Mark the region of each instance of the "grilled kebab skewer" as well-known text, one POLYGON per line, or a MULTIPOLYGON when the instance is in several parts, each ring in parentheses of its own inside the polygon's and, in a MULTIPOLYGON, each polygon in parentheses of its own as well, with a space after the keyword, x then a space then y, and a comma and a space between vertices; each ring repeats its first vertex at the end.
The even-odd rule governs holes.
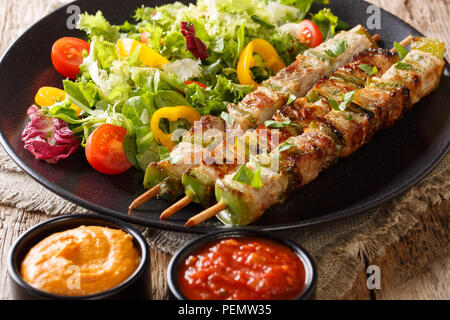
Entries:
MULTIPOLYGON (((437 40, 416 37, 411 45, 411 50, 403 60, 398 62, 381 76, 372 78, 364 88, 353 91, 351 102, 343 109, 332 109, 324 116, 317 117, 301 135, 287 139, 290 148, 272 150, 270 157, 279 157, 280 169, 276 172, 264 167, 258 160, 252 159, 245 166, 253 172, 260 168, 261 184, 256 187, 236 181, 234 172, 215 182, 215 193, 218 204, 190 219, 186 225, 193 226, 215 215, 223 222, 230 225, 244 225, 255 221, 271 206, 286 199, 292 192, 299 189, 317 177, 320 172, 333 164, 340 158, 348 156, 353 153, 369 140, 373 133, 391 126, 402 117, 403 113, 437 87, 445 64, 443 57, 445 49, 443 43, 437 40), (372 115, 368 117, 359 112, 354 112, 359 108, 371 111, 372 115)), ((313 101, 318 97, 310 96, 313 101)))
MULTIPOLYGON (((245 131, 250 128, 254 128, 262 124, 267 120, 288 101, 291 94, 297 97, 302 96, 308 91, 317 80, 329 74, 349 61, 352 57, 368 48, 377 48, 376 44, 365 28, 359 25, 348 31, 342 31, 334 37, 315 48, 309 49, 297 56, 296 61, 262 83, 257 89, 250 93, 238 104, 231 104, 226 108, 233 122, 232 127, 245 131), (335 56, 331 56, 326 53, 332 51, 341 46, 344 50, 335 56)), ((182 194, 183 190, 181 183, 182 174, 195 164, 194 159, 185 159, 184 155, 188 154, 197 159, 199 153, 208 154, 211 149, 205 150, 205 146, 194 148, 193 142, 194 134, 192 129, 183 138, 183 142, 177 145, 170 155, 171 161, 163 160, 157 163, 152 163, 148 166, 144 180, 144 187, 150 190, 136 199, 129 207, 129 212, 148 200, 155 195, 167 200, 172 201, 182 194), (185 152, 187 148, 191 148, 190 152, 185 152)), ((205 116, 200 121, 207 124, 203 129, 216 129, 225 133, 224 127, 228 125, 221 118, 205 116)))
MULTIPOLYGON (((263 149, 261 145, 266 147, 265 151, 269 152, 292 136, 299 135, 318 116, 326 115, 332 107, 327 99, 337 99, 348 92, 363 87, 368 80, 375 76, 379 77, 393 65, 398 59, 397 55, 393 55, 393 50, 389 51, 381 49, 369 49, 354 57, 352 61, 335 71, 332 75, 317 82, 307 95, 314 103, 304 98, 297 99, 292 105, 287 105, 275 113, 268 125, 262 125, 255 131, 250 130, 237 140, 237 152, 242 144, 246 153, 254 154, 261 153, 263 149), (275 127, 276 139, 272 139, 274 135, 271 126, 275 127)), ((191 202, 199 203, 205 207, 211 206, 215 202, 214 190, 216 181, 226 175, 236 171, 240 159, 224 159, 216 156, 219 161, 210 163, 205 162, 188 170, 182 177, 182 181, 186 196, 161 213, 161 219, 167 219, 186 206, 191 202)), ((407 46, 413 37, 409 36, 401 42, 401 46, 407 46)), ((369 113, 372 111, 359 108, 363 112, 369 113)))

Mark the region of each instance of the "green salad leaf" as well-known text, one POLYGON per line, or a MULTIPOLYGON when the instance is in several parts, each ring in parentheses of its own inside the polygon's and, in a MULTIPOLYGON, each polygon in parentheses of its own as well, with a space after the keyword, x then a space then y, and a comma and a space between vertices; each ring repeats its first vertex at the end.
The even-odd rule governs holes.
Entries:
POLYGON ((327 0, 280 0, 276 2, 278 2, 284 5, 293 6, 299 9, 300 11, 300 16, 299 14, 300 19, 304 18, 306 16, 310 9, 313 3, 316 2, 323 4, 327 4, 330 2, 327 0))
POLYGON ((90 15, 86 13, 81 14, 78 24, 78 29, 86 32, 91 39, 95 37, 101 37, 106 40, 113 42, 119 39, 120 35, 118 26, 113 26, 106 20, 101 11, 97 11, 96 15, 90 15))
MULTIPOLYGON (((308 48, 281 27, 286 24, 295 24, 307 17, 318 25, 326 40, 347 26, 326 8, 308 17, 312 4, 327 4, 328 0, 198 0, 196 4, 185 5, 177 2, 156 7, 142 6, 136 10, 133 19, 118 25, 111 24, 100 11, 93 14, 81 13, 77 27, 88 35, 90 46, 89 54, 84 52, 80 72, 75 81, 63 80, 66 99, 42 110, 45 114, 66 121, 74 134, 81 138, 83 146, 94 130, 105 123, 121 126, 127 130, 124 146, 126 155, 136 168, 145 170, 149 163, 165 159, 176 162, 165 147, 160 146, 151 131, 150 124, 152 116, 159 108, 183 105, 193 107, 202 115, 209 114, 222 117, 231 126, 235 122, 226 110, 228 104, 237 103, 253 90, 252 86, 241 85, 238 80, 237 65, 240 53, 251 40, 261 38, 269 42, 276 50, 286 65, 292 64, 298 54, 308 48), (158 69, 142 65, 140 46, 127 57, 118 56, 116 40, 127 38, 143 42, 171 62, 158 69), (209 57, 198 61, 188 49, 186 38, 181 31, 182 23, 192 25, 195 30, 195 38, 205 46, 209 57), (71 107, 72 103, 83 110, 80 115, 71 107), (191 80, 203 83, 199 85, 191 80)), ((235 178, 257 188, 261 186, 260 168, 254 172, 243 166, 235 178)), ((258 64, 250 69, 256 81, 262 82, 274 73, 267 67, 263 59, 255 54, 258 64)), ((169 134, 178 128, 187 128, 191 125, 185 118, 174 121, 160 121, 161 130, 169 134)), ((281 122, 267 122, 268 126, 276 128, 293 125, 288 119, 281 122)), ((347 44, 339 43, 329 54, 338 56, 347 44)), ((290 95, 288 103, 293 103, 297 97, 290 95)))
POLYGON ((312 15, 311 21, 317 25, 321 31, 324 41, 331 39, 337 32, 341 30, 345 30, 349 28, 349 25, 343 21, 333 14, 329 8, 325 8, 320 11, 316 14, 312 15))
POLYGON ((100 99, 99 91, 94 83, 90 82, 80 82, 76 83, 69 80, 63 80, 64 90, 69 97, 70 100, 84 111, 88 113, 92 112, 91 108, 93 108, 100 99))

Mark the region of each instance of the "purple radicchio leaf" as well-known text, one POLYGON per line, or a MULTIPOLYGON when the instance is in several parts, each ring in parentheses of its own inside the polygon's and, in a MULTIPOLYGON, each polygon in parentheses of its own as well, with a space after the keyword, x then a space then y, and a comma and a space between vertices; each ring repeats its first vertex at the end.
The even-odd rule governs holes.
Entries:
POLYGON ((44 160, 48 163, 56 163, 58 160, 66 158, 73 153, 80 147, 81 141, 77 137, 73 135, 66 122, 57 118, 48 117, 44 115, 41 109, 33 105, 28 109, 27 113, 30 117, 31 121, 26 124, 21 137, 25 144, 24 147, 36 157, 34 158, 44 160))
POLYGON ((196 35, 195 33, 195 29, 194 24, 183 21, 181 24, 181 31, 182 35, 186 37, 186 49, 193 54, 195 58, 203 60, 209 57, 206 46, 196 35))

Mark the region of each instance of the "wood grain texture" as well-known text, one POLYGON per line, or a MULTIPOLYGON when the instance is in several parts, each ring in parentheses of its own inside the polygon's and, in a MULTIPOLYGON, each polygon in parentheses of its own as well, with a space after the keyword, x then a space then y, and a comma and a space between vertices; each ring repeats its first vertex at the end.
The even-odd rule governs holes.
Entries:
POLYGON ((450 220, 450 202, 445 202, 440 205, 433 207, 420 217, 420 222, 404 237, 396 244, 388 248, 383 256, 370 261, 369 264, 381 266, 381 289, 373 292, 376 299, 450 299, 450 288, 449 284, 450 274, 450 237, 448 232, 450 220))
MULTIPOLYGON (((366 265, 378 265, 381 270, 381 290, 368 291, 366 284, 366 270, 355 270, 359 275, 352 289, 344 295, 344 299, 450 299, 448 283, 450 278, 449 237, 448 231, 449 224, 450 200, 440 205, 432 207, 421 217, 421 223, 394 245, 386 249, 386 254, 371 261, 367 261, 366 265)), ((387 10, 414 26, 427 36, 435 37, 444 40, 448 49, 450 46, 450 0, 366 0, 387 10)), ((0 9, 0 54, 2 54, 17 37, 33 23, 41 18, 48 4, 47 0, 1 0, 0 9)), ((0 205, 0 299, 7 299, 9 295, 9 284, 7 280, 6 259, 9 248, 15 239, 26 230, 40 222, 51 218, 41 214, 28 214, 22 210, 0 205)), ((171 256, 153 249, 151 254, 152 278, 152 291, 154 299, 167 299, 166 269, 171 256)), ((446 59, 450 59, 450 51, 446 52, 446 59)))
MULTIPOLYGON (((450 0, 428 0, 424 1, 418 0, 366 0, 366 1, 374 4, 390 12, 414 27, 427 36, 438 38, 446 43, 446 49, 450 47, 450 0)), ((448 49, 445 56, 448 62, 450 59, 450 50, 448 49)))
POLYGON ((344 299, 450 299, 450 288, 448 284, 450 277, 450 236, 448 232, 450 220, 450 200, 431 208, 420 217, 420 222, 395 244, 387 248, 385 254, 370 261, 366 261, 366 266, 375 265, 379 267, 381 272, 381 289, 369 290, 366 284, 367 278, 366 269, 361 271, 351 290, 345 294, 344 299))

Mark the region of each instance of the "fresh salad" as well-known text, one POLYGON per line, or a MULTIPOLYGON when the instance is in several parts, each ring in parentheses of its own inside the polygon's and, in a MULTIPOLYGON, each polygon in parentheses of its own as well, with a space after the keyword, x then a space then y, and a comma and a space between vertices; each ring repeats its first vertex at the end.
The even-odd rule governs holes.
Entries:
POLYGON ((209 114, 221 116, 229 103, 237 103, 260 83, 294 60, 297 55, 309 47, 315 47, 348 26, 326 8, 314 14, 309 12, 313 2, 325 4, 328 0, 198 0, 196 4, 185 5, 177 2, 158 7, 142 7, 137 9, 132 22, 127 21, 121 25, 111 25, 100 11, 93 15, 85 13, 80 16, 78 28, 86 33, 88 41, 68 37, 56 40, 51 51, 51 59, 56 70, 64 77, 63 90, 45 86, 36 93, 35 104, 27 110, 31 120, 24 129, 22 136, 26 148, 37 158, 53 164, 84 146, 87 160, 94 169, 105 174, 120 174, 133 167, 144 171, 150 162, 156 161, 176 144, 170 135, 178 128, 188 129, 203 115, 209 114), (252 64, 246 63, 246 59, 252 59, 252 64))

